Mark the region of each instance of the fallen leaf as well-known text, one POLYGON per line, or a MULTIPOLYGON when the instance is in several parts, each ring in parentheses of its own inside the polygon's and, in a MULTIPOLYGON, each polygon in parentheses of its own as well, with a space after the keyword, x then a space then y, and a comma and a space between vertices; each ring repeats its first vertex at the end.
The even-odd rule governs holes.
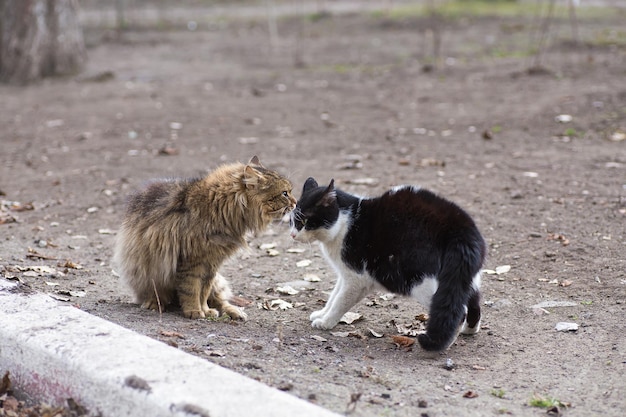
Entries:
POLYGON ((510 271, 511 267, 510 265, 503 265, 502 266, 498 266, 495 270, 488 269, 484 269, 481 271, 489 275, 500 275, 506 273, 510 271))
POLYGON ((430 316, 426 313, 421 313, 416 316, 415 317, 416 320, 420 322, 424 322, 428 321, 429 317, 430 316))
POLYGON ((485 367, 478 365, 474 365, 473 364, 472 369, 477 370, 486 370, 486 367, 485 367))
POLYGON ((158 154, 164 156, 174 156, 179 154, 179 149, 169 145, 165 145, 159 149, 158 154))
POLYGON ((396 327, 397 332, 401 335, 414 337, 424 332, 425 332, 425 326, 423 322, 417 321, 413 323, 405 324, 400 324, 391 319, 390 324, 396 327))
POLYGON ((339 322, 347 324, 351 324, 361 319, 362 319, 362 315, 358 313, 350 312, 346 312, 342 317, 339 322))
POLYGON ((322 342, 326 342, 329 341, 325 338, 321 336, 316 335, 312 335, 311 338, 318 341, 322 342))
POLYGON ((372 329, 368 328, 368 330, 373 337, 377 338, 381 338, 385 335, 382 333, 377 332, 372 329))
POLYGON ((276 292, 286 295, 294 295, 299 293, 299 291, 290 286, 286 285, 288 286, 278 287, 276 288, 276 292))
POLYGON ((0 383, 0 396, 10 392, 12 389, 12 384, 10 378, 10 372, 6 371, 0 383))
POLYGON ((10 210, 14 212, 20 212, 34 210, 34 207, 32 202, 27 203, 23 204, 15 201, 11 202, 4 201, 3 200, 2 205, 7 207, 10 210))
POLYGON ((272 249, 276 248, 277 244, 278 243, 272 242, 270 243, 266 243, 259 245, 259 249, 264 250, 272 249))
POLYGON ((394 341, 392 342, 398 346, 396 347, 408 347, 412 346, 415 342, 415 340, 416 339, 405 336, 398 335, 394 335, 390 338, 394 341))
POLYGON ((572 285, 574 283, 570 280, 566 280, 562 281, 559 285, 562 287, 568 287, 572 285))
POLYGON ((112 235, 116 234, 116 231, 111 229, 104 228, 102 229, 98 229, 98 233, 101 234, 108 235, 112 235))
POLYGON ((464 398, 476 398, 480 395, 474 391, 470 390, 466 392, 463 395, 464 398))
POLYGON ((225 355, 226 354, 221 351, 217 350, 209 350, 205 352, 208 356, 215 357, 224 357, 225 355))
POLYGON ((230 302, 234 305, 240 307, 245 307, 250 305, 254 301, 238 296, 233 296, 230 298, 230 302))
POLYGON ((53 268, 43 265, 41 266, 29 266, 25 267, 17 266, 17 269, 22 272, 24 276, 36 277, 37 276, 54 276, 63 277, 66 275, 62 272, 58 271, 53 268))
POLYGON ((280 252, 278 250, 272 249, 268 249, 266 252, 268 256, 273 257, 280 255, 280 252))
POLYGON ((305 251, 305 249, 301 248, 290 248, 285 251, 288 253, 304 253, 305 251))
POLYGON ((28 253, 25 257, 36 259, 56 260, 58 258, 56 258, 38 253, 37 251, 31 248, 28 248, 28 253))
POLYGON ((71 298, 66 296, 63 296, 59 294, 48 293, 48 294, 50 297, 59 301, 67 302, 71 301, 71 298))
POLYGON ((563 246, 568 246, 570 242, 564 235, 556 233, 552 233, 547 236, 546 240, 550 241, 554 240, 555 241, 559 241, 562 245, 563 246))
POLYGON ((443 167, 446 165, 444 161, 432 158, 423 158, 418 164, 419 166, 424 167, 431 167, 435 166, 436 167, 443 167))
POLYGON ((307 267, 311 265, 312 263, 312 261, 308 259, 303 259, 305 260, 298 261, 296 264, 296 266, 300 268, 305 267, 307 267))
POLYGON ((266 310, 275 311, 280 309, 281 310, 285 310, 293 308, 293 304, 288 302, 281 299, 275 299, 273 300, 267 300, 262 303, 262 308, 266 310))
POLYGON ((395 294, 391 293, 387 293, 380 296, 379 298, 384 301, 389 301, 395 298, 395 294))
POLYGON ((560 322, 555 325, 555 330, 556 330, 560 332, 569 332, 569 331, 573 332, 577 331, 579 327, 577 323, 561 322, 560 322))
POLYGON ((185 337, 183 334, 173 331, 171 331, 161 330, 160 334, 167 337, 174 337, 182 339, 185 339, 185 337))
POLYGON ((312 274, 306 274, 305 276, 304 274, 303 280, 309 282, 320 282, 321 280, 318 275, 312 274))
POLYGON ((57 265, 63 267, 68 268, 75 269, 79 270, 83 268, 80 264, 77 264, 68 259, 65 263, 61 264, 59 264, 57 265))

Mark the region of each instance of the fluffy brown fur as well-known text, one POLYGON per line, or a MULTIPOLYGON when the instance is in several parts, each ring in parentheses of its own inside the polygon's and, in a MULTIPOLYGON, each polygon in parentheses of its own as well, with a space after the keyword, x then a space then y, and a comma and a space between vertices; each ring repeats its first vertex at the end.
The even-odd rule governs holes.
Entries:
POLYGON ((124 221, 118 233, 114 257, 117 271, 131 288, 142 307, 154 310, 178 300, 184 316, 190 318, 216 317, 221 313, 233 318, 246 319, 246 313, 228 302, 230 292, 228 284, 218 271, 223 262, 246 244, 244 237, 247 232, 257 233, 265 229, 271 221, 280 217, 295 207, 296 199, 291 195, 292 187, 290 181, 276 172, 263 167, 256 156, 247 164, 236 163, 222 166, 201 179, 155 180, 143 190, 130 197, 124 221))

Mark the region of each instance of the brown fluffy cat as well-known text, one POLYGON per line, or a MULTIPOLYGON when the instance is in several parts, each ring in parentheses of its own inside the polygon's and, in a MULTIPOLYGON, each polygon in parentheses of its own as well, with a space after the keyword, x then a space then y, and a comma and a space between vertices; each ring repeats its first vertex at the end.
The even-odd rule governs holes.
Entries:
POLYGON ((223 262, 246 244, 244 237, 247 232, 257 233, 266 228, 272 220, 279 218, 294 208, 296 201, 291 193, 292 185, 289 180, 276 172, 263 167, 255 155, 247 165, 239 163, 222 166, 203 178, 195 179, 155 180, 143 190, 130 197, 124 221, 117 236, 114 258, 117 270, 134 292, 137 301, 145 308, 154 310, 175 301, 177 295, 184 317, 191 318, 217 317, 220 313, 244 320, 248 317, 243 311, 229 303, 230 292, 228 284, 218 271, 223 262))

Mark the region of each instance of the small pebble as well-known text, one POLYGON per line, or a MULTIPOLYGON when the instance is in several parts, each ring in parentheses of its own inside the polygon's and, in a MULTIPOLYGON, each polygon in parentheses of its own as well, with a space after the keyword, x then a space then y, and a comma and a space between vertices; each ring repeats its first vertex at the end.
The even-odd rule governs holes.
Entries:
POLYGON ((451 358, 447 358, 444 367, 444 369, 449 370, 453 370, 455 367, 456 366, 451 358))

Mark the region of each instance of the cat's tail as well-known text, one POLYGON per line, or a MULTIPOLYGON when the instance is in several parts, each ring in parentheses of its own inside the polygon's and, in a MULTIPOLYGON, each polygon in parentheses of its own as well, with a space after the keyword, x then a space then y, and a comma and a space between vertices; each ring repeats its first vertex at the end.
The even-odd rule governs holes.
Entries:
MULTIPOLYGON (((475 301, 479 300, 480 270, 484 257, 484 252, 479 245, 470 245, 463 243, 459 243, 448 248, 444 256, 442 268, 438 277, 439 285, 432 299, 426 333, 418 335, 418 341, 423 349, 429 351, 442 351, 449 347, 457 337, 467 313, 470 300, 475 301)), ((480 316, 480 309, 476 312, 472 301, 471 311, 472 315, 478 314, 478 321, 480 316)), ((476 317, 472 317, 473 322, 476 317)))

